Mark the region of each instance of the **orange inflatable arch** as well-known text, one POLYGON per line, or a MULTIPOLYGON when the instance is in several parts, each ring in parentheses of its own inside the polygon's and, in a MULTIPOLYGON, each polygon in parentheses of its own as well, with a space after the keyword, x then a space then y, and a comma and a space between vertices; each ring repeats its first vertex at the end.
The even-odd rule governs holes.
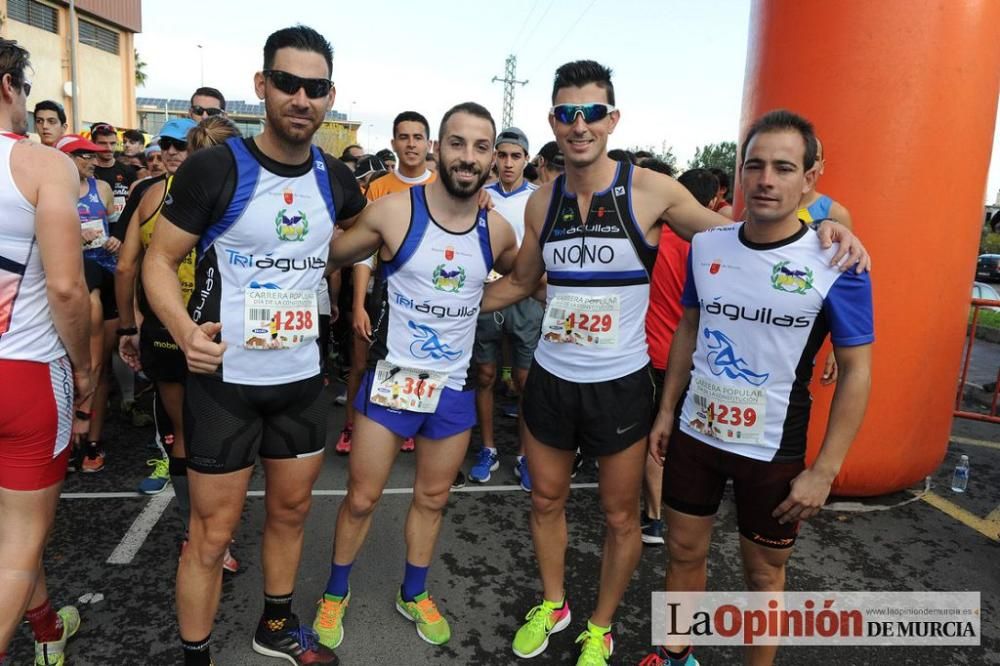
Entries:
MULTIPOLYGON (((835 494, 869 496, 895 491, 915 484, 938 467, 947 451, 958 372, 964 339, 1000 85, 1000 0, 878 0, 756 0, 752 7, 740 136, 753 119, 774 108, 788 108, 811 119, 822 139, 828 166, 818 188, 851 209, 856 231, 872 254, 876 334, 872 394, 865 422, 834 485, 835 494)), ((814 401, 808 460, 814 459, 825 431, 833 387, 818 386, 819 364, 812 386, 814 401)))

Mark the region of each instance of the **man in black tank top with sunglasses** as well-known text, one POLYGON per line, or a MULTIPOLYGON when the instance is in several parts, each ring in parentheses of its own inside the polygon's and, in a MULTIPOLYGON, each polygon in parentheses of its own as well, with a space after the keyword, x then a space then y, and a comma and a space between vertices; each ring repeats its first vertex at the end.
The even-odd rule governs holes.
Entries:
POLYGON ((322 394, 316 293, 322 283, 335 222, 349 226, 366 203, 349 168, 312 145, 313 137, 333 103, 332 48, 322 35, 302 25, 274 32, 264 47, 264 68, 254 76, 255 89, 267 108, 264 131, 251 139, 233 139, 193 155, 178 170, 143 265, 144 288, 154 310, 184 352, 188 366, 184 416, 191 504, 190 540, 180 559, 177 581, 178 616, 186 666, 209 666, 209 638, 219 601, 223 555, 238 523, 251 476, 259 456, 266 475, 267 503, 263 533, 264 609, 251 644, 255 652, 299 664, 337 664, 337 658, 292 611, 292 599, 313 485, 322 467, 329 404, 322 394), (194 291, 185 309, 176 272, 178 263, 198 245, 194 291))
MULTIPOLYGON (((512 272, 486 288, 482 312, 494 311, 532 294, 543 274, 547 274, 547 304, 539 343, 524 392, 525 446, 533 485, 531 525, 543 586, 543 600, 529 612, 513 641, 513 653, 523 658, 536 656, 546 649, 549 635, 568 627, 571 617, 563 586, 567 533, 565 509, 576 448, 600 461, 599 490, 607 528, 597 605, 578 641, 582 649, 577 665, 603 666, 613 653, 611 622, 641 555, 639 504, 648 436, 656 410, 644 328, 650 279, 662 222, 684 238, 730 221, 701 206, 684 187, 665 175, 608 159, 606 142, 620 120, 609 69, 591 60, 565 64, 556 71, 549 121, 565 160, 565 174, 541 187, 529 200, 525 214, 525 237, 512 272)), ((845 255, 853 236, 838 227, 836 235, 845 255)), ((859 244, 852 253, 852 259, 865 254, 859 244)))

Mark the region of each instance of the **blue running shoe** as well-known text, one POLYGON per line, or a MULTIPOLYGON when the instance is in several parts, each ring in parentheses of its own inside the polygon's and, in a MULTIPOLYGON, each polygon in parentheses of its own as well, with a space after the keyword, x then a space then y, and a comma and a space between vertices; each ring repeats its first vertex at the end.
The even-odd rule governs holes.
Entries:
POLYGON ((644 545, 660 545, 664 544, 664 528, 662 519, 652 519, 644 516, 644 523, 641 527, 641 539, 644 545))
POLYGON ((474 482, 479 483, 487 483, 491 478, 491 473, 499 468, 499 454, 495 448, 482 447, 479 451, 476 462, 471 468, 469 472, 469 479, 474 482))
POLYGON ((515 475, 519 480, 521 489, 530 493, 532 489, 531 481, 526 456, 518 456, 514 471, 515 475))
POLYGON ((165 457, 152 459, 147 461, 147 465, 154 468, 150 475, 141 481, 138 487, 138 492, 147 495, 154 495, 163 491, 169 483, 170 479, 169 474, 169 459, 165 457))

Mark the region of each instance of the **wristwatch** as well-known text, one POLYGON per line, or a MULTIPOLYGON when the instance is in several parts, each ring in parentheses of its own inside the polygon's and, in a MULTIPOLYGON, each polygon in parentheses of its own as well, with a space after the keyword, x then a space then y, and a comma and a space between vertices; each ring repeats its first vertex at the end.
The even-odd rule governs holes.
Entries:
POLYGON ((138 334, 138 329, 134 326, 130 327, 120 328, 116 329, 116 336, 129 336, 138 334))

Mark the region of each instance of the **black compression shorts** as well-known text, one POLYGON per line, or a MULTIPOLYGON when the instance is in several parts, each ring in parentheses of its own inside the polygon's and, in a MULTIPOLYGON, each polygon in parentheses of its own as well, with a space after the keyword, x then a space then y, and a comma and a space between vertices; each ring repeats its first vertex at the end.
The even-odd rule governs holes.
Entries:
POLYGON ((665 504, 678 512, 696 516, 714 516, 719 508, 728 478, 732 478, 737 512, 737 523, 740 534, 758 545, 773 548, 791 548, 797 537, 799 522, 781 524, 771 514, 789 495, 791 482, 804 468, 803 459, 787 462, 765 462, 728 452, 697 440, 681 431, 676 421, 665 458, 662 496, 665 504))
POLYGON ((184 427, 189 469, 208 474, 230 473, 253 466, 257 458, 283 459, 305 457, 322 453, 325 447, 329 401, 322 397, 323 382, 320 374, 305 380, 271 386, 258 386, 227 383, 202 374, 189 373, 186 382, 184 413, 184 427))

